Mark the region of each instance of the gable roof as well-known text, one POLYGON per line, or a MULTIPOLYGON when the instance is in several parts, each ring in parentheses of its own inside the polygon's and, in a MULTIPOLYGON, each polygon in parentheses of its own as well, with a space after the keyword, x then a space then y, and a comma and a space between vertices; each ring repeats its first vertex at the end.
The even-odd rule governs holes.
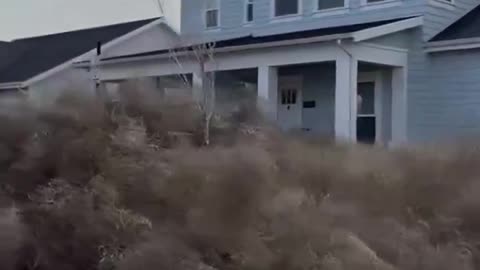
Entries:
MULTIPOLYGON (((257 36, 252 34, 241 37, 219 40, 215 42, 215 47, 216 49, 259 44, 302 39, 329 36, 347 34, 353 33, 359 31, 381 26, 414 18, 415 17, 404 17, 395 19, 356 24, 325 28, 314 29, 280 34, 257 36)), ((163 50, 159 50, 133 54, 102 58, 101 61, 106 61, 120 59, 126 59, 140 57, 169 54, 171 49, 165 49, 163 50)), ((192 46, 187 46, 182 48, 175 48, 182 50, 192 50, 192 46)))
POLYGON ((431 37, 430 42, 443 41, 460 39, 475 38, 480 38, 480 5, 473 9, 464 16, 432 38, 431 37))
POLYGON ((139 28, 158 19, 158 18, 149 19, 112 25, 68 32, 36 37, 20 39, 7 43, 0 43, 0 83, 15 82, 22 82, 44 72, 62 64, 95 48, 99 41, 104 44, 139 28))

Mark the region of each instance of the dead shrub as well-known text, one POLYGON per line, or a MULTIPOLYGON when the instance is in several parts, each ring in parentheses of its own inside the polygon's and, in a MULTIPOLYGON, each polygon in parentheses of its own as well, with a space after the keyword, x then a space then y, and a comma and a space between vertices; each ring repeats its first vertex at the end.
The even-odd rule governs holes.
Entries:
POLYGON ((102 102, 86 97, 64 95, 51 107, 38 108, 23 102, 0 111, 5 128, 0 129, 0 177, 2 189, 0 219, 0 261, 3 269, 102 269, 342 269, 436 269, 476 269, 480 267, 478 203, 480 153, 474 144, 453 146, 391 150, 361 146, 340 145, 298 136, 286 136, 265 125, 251 106, 239 106, 239 111, 226 115, 216 115, 212 122, 212 145, 205 147, 199 143, 203 130, 200 112, 192 101, 168 101, 148 92, 126 89, 118 99, 102 102))

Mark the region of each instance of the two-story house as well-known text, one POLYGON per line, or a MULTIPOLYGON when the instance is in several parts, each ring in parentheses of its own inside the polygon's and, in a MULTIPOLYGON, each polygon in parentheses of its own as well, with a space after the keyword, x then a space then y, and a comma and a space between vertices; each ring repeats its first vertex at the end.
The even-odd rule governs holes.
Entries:
POLYGON ((198 60, 191 53, 192 45, 211 44, 213 56, 205 62, 205 69, 216 74, 217 97, 221 100, 242 89, 255 92, 265 113, 283 129, 299 129, 322 136, 330 136, 342 140, 394 145, 476 135, 480 130, 480 21, 479 0, 163 0, 164 17, 112 46, 105 48, 99 56, 76 59, 75 68, 94 70, 96 79, 108 88, 128 79, 139 78, 161 87, 158 82, 165 78, 181 74, 196 88, 205 83, 200 73, 198 60))

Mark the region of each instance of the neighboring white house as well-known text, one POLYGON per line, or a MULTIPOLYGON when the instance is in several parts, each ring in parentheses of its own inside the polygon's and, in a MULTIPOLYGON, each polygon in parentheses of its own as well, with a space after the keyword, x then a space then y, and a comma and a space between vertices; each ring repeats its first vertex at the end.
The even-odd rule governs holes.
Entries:
POLYGON ((346 141, 393 145, 477 135, 480 131, 480 33, 480 9, 478 0, 163 0, 164 17, 147 25, 109 46, 104 46, 100 55, 76 58, 70 65, 79 70, 95 70, 96 79, 103 85, 115 85, 125 80, 138 78, 155 83, 166 77, 184 74, 191 85, 202 85, 198 61, 191 54, 192 47, 201 44, 214 44, 214 57, 206 62, 206 71, 216 73, 218 102, 244 86, 245 91, 255 91, 266 114, 284 130, 299 129, 321 136, 329 136, 346 141))
POLYGON ((89 92, 95 90, 94 73, 88 69, 75 69, 72 64, 78 59, 94 59, 97 53, 97 47, 106 48, 128 37, 149 24, 156 23, 157 19, 144 20, 74 31, 43 36, 20 39, 9 42, 0 42, 0 94, 11 93, 22 90, 41 104, 51 102, 62 90, 71 90, 89 92))

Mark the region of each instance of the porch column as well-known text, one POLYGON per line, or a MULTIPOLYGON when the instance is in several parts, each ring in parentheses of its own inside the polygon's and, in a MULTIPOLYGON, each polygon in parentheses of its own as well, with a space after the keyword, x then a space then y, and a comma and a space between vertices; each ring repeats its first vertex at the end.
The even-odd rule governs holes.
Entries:
POLYGON ((407 76, 407 72, 405 67, 394 67, 392 73, 392 128, 392 143, 391 141, 392 146, 397 146, 405 144, 407 140, 407 76))
POLYGON ((199 102, 203 101, 202 100, 202 95, 204 80, 201 73, 199 72, 194 72, 192 75, 192 94, 194 101, 199 102))
POLYGON ((343 52, 337 56, 336 63, 336 73, 335 96, 335 136, 338 141, 351 142, 356 142, 356 135, 357 91, 358 69, 358 61, 346 52, 343 52))
POLYGON ((265 115, 268 120, 273 121, 277 120, 278 94, 278 68, 270 66, 259 66, 258 69, 258 103, 260 111, 265 115))

